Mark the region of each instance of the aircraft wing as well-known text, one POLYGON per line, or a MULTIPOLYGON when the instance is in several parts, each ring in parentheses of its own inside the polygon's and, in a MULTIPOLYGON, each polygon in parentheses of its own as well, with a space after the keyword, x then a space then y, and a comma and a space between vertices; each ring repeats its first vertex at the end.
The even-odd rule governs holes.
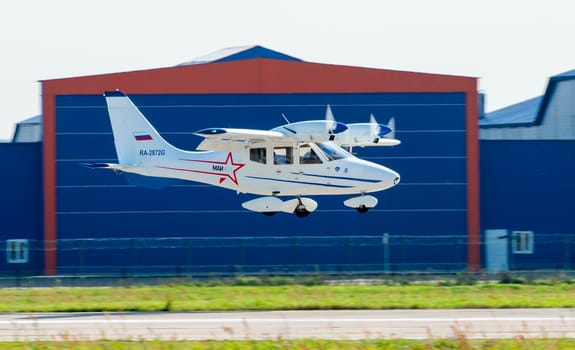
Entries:
POLYGON ((248 144, 264 143, 270 141, 291 140, 291 138, 277 131, 265 130, 245 129, 223 128, 208 128, 193 133, 198 136, 204 137, 204 140, 197 146, 196 150, 229 151, 242 147, 248 144))
POLYGON ((398 145, 402 142, 397 139, 387 138, 380 138, 372 140, 359 140, 351 141, 353 140, 348 140, 341 142, 335 142, 339 145, 343 147, 361 147, 384 146, 394 146, 398 145))

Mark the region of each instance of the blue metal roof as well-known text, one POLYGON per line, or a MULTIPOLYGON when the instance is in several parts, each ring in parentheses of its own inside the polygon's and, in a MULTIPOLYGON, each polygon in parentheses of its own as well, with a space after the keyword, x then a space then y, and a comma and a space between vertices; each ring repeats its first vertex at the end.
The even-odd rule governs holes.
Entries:
POLYGON ((516 126, 525 126, 532 125, 536 119, 537 113, 543 96, 538 97, 532 98, 525 101, 502 108, 485 114, 485 118, 479 119, 479 126, 483 128, 493 127, 516 126))
POLYGON ((179 64, 178 66, 192 65, 209 63, 224 62, 263 58, 293 61, 302 61, 301 59, 291 56, 257 45, 254 46, 242 46, 226 48, 219 50, 203 56, 198 57, 190 61, 179 64))
POLYGON ((562 81, 575 79, 575 70, 571 70, 550 77, 546 90, 544 95, 529 99, 507 107, 485 114, 485 118, 479 119, 479 125, 481 128, 534 126, 540 125, 543 121, 544 115, 558 83, 562 81))
POLYGON ((571 77, 575 77, 575 70, 569 70, 571 71, 564 72, 556 75, 551 78, 560 78, 571 77))
POLYGON ((18 124, 22 125, 23 124, 41 124, 42 122, 42 115, 37 115, 21 121, 16 124, 18 124))

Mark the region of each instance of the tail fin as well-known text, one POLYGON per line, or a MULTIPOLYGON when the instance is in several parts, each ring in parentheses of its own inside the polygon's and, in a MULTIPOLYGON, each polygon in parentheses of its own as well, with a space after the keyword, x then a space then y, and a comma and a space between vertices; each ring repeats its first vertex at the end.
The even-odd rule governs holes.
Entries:
POLYGON ((165 141, 139 110, 125 94, 119 91, 104 92, 106 100, 110 120, 113 132, 115 146, 119 164, 125 166, 138 166, 142 163, 157 158, 153 156, 165 155, 176 149, 166 141, 165 141))

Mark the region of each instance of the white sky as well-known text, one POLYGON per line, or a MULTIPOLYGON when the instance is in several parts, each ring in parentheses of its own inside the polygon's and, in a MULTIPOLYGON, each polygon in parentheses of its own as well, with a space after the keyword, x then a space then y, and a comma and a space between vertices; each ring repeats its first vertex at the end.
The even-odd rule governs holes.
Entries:
POLYGON ((115 0, 84 1, 70 0, 19 0, 0 2, 0 139, 10 139, 13 132, 14 123, 41 113, 39 80, 127 71, 172 66, 225 47, 256 44, 313 62, 480 77, 479 88, 487 93, 487 111, 492 110, 542 94, 549 76, 575 68, 575 23, 570 1, 496 0, 473 1, 457 0, 357 0, 353 1, 331 0, 115 0))

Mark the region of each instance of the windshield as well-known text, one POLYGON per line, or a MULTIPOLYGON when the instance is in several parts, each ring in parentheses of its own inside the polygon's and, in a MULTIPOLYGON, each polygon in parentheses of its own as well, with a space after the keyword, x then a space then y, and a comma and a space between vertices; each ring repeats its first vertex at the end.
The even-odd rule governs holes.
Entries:
POLYGON ((353 156, 340 147, 330 142, 322 142, 317 144, 319 147, 323 152, 328 160, 330 161, 351 157, 353 156))

